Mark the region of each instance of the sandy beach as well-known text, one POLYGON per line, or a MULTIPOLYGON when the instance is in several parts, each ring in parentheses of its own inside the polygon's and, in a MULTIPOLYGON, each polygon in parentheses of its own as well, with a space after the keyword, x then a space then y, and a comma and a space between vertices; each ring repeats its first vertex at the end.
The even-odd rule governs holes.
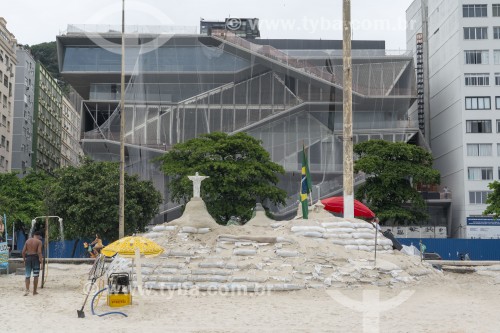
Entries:
POLYGON ((4 332, 25 332, 32 329, 38 332, 254 332, 477 332, 499 332, 500 327, 497 314, 500 302, 500 280, 498 271, 465 274, 445 273, 441 279, 424 280, 409 286, 383 287, 372 286, 323 290, 304 290, 288 292, 249 293, 244 295, 218 291, 201 292, 175 291, 168 292, 154 291, 144 297, 144 304, 142 313, 136 298, 131 306, 112 309, 105 305, 105 298, 101 299, 96 309, 97 314, 113 310, 125 312, 129 317, 114 315, 102 317, 92 315, 89 303, 85 309, 86 319, 77 318, 77 312, 84 300, 83 286, 86 281, 90 265, 73 265, 49 264, 49 275, 44 288, 36 295, 23 296, 24 276, 11 274, 0 276, 0 293, 1 297, 0 314, 4 332), (390 300, 403 293, 404 298, 401 304, 378 314, 371 312, 373 323, 379 318, 379 327, 366 325, 363 320, 367 313, 349 309, 337 301, 342 295, 354 301, 368 300, 369 296, 379 294, 379 299, 366 304, 377 306, 377 301, 393 306, 390 300))

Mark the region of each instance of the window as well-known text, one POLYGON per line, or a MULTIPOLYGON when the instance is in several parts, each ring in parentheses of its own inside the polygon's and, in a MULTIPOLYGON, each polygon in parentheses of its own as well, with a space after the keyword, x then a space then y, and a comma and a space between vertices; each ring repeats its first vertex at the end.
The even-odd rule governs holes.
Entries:
POLYGON ((492 180, 493 178, 493 168, 491 167, 469 167, 468 170, 468 179, 471 180, 475 181, 482 180, 492 180))
POLYGON ((500 50, 495 50, 493 51, 494 59, 494 63, 495 65, 499 65, 500 63, 500 50))
POLYGON ((466 129, 467 133, 492 133, 491 120, 467 120, 466 123, 466 129))
POLYGON ((500 73, 495 73, 495 85, 500 85, 500 73))
POLYGON ((8 88, 8 76, 6 75, 4 75, 4 81, 3 82, 4 86, 8 88))
POLYGON ((467 144, 467 156, 492 156, 492 144, 467 144))
POLYGON ((490 191, 470 191, 469 194, 469 200, 470 204, 486 204, 487 196, 491 193, 493 193, 490 191))
POLYGON ((465 106, 466 110, 487 110, 491 109, 491 102, 490 97, 466 97, 465 102, 465 106))
POLYGON ((6 116, 4 115, 2 115, 2 126, 6 127, 6 116))
MULTIPOLYGON (((496 121, 497 129, 497 133, 500 133, 500 120, 498 120, 496 121)), ((498 155, 499 157, 500 155, 500 154, 498 155)))
POLYGON ((6 142, 6 150, 9 151, 10 147, 10 143, 8 139, 6 142))
POLYGON ((496 104, 496 109, 499 110, 500 110, 500 96, 496 96, 495 98, 496 104))
POLYGON ((465 51, 465 63, 468 64, 488 64, 489 62, 489 51, 487 50, 469 50, 465 51))
POLYGON ((467 40, 475 40, 488 39, 487 32, 487 27, 464 27, 464 39, 467 40))
POLYGON ((465 85, 468 86, 489 86, 489 73, 466 73, 465 76, 465 85))
POLYGON ((500 39, 500 27, 493 27, 493 38, 496 39, 500 39))
POLYGON ((493 17, 500 17, 500 4, 493 4, 492 7, 492 13, 493 17))
POLYGON ((471 17, 487 17, 487 5, 485 4, 473 4, 469 5, 463 5, 463 16, 464 18, 471 17))
POLYGON ((3 147, 5 147, 6 137, 2 135, 1 138, 0 146, 3 147))

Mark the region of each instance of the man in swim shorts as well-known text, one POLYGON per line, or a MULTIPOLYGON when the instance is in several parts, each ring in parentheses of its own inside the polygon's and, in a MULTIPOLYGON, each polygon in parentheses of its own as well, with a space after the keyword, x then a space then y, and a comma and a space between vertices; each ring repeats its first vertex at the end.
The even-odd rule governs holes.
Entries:
POLYGON ((25 283, 26 289, 24 295, 25 296, 29 295, 30 279, 32 272, 34 279, 33 288, 33 295, 37 295, 38 279, 40 271, 40 267, 43 262, 42 249, 41 232, 38 231, 34 233, 32 238, 28 239, 25 243, 22 253, 23 261, 25 265, 25 283))

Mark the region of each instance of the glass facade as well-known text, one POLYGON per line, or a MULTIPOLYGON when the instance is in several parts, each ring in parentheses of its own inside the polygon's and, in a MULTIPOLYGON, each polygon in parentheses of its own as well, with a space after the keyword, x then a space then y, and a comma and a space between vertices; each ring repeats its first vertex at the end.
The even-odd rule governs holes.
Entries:
MULTIPOLYGON (((201 46, 166 46, 154 49, 145 49, 137 47, 127 47, 125 50, 125 68, 126 72, 131 72, 139 70, 144 72, 234 72, 249 67, 249 62, 235 56, 222 51, 216 47, 201 46), (141 59, 139 64, 136 59, 141 59)), ((71 46, 66 48, 64 52, 63 69, 64 72, 121 72, 121 48, 112 49, 95 47, 79 47, 71 46)))
MULTIPOLYGON (((155 179, 155 184, 164 194, 165 202, 160 212, 167 214, 174 205, 168 201, 168 192, 164 187, 165 179, 152 159, 176 144, 215 131, 234 133, 243 131, 261 140, 274 161, 284 166, 286 172, 279 184, 289 195, 287 207, 271 207, 278 217, 296 210, 300 178, 300 153, 303 145, 307 145, 314 188, 313 197, 340 194, 342 190, 343 139, 342 86, 343 66, 338 41, 322 41, 323 52, 320 57, 318 45, 311 45, 311 41, 286 43, 287 48, 272 40, 259 40, 260 45, 234 35, 215 36, 210 37, 174 36, 165 44, 154 50, 142 50, 138 47, 126 51, 128 73, 125 97, 127 171, 140 174, 143 179, 155 179)), ((384 48, 363 49, 363 45, 375 45, 369 42, 357 41, 355 53, 363 55, 353 59, 353 126, 355 143, 372 139, 381 139, 397 142, 407 142, 418 134, 418 126, 408 119, 408 109, 416 99, 414 63, 411 55, 384 56, 384 48)), ((85 99, 83 116, 85 127, 83 146, 86 153, 98 159, 117 160, 120 116, 117 106, 120 98, 120 54, 90 46, 84 46, 87 36, 58 36, 58 43, 64 57, 62 73, 68 81, 78 81, 85 99), (74 47, 73 42, 78 39, 79 48, 74 47), (106 72, 118 72, 114 76, 106 72)), ((362 181, 362 175, 358 175, 355 182, 362 181)))

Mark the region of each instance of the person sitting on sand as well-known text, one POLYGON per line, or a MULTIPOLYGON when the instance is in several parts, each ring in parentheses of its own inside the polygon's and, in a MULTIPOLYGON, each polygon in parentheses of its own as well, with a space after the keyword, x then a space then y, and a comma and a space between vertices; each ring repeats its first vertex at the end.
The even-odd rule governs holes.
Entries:
POLYGON ((33 237, 27 240, 22 251, 22 256, 25 267, 25 286, 26 288, 24 296, 26 296, 29 294, 30 280, 31 274, 33 273, 34 282, 33 283, 33 295, 37 295, 38 279, 41 266, 43 262, 42 250, 41 231, 36 231, 33 236, 33 237))
POLYGON ((89 245, 93 246, 94 254, 97 256, 100 252, 103 247, 102 239, 100 238, 99 234, 96 234, 96 239, 89 245))

